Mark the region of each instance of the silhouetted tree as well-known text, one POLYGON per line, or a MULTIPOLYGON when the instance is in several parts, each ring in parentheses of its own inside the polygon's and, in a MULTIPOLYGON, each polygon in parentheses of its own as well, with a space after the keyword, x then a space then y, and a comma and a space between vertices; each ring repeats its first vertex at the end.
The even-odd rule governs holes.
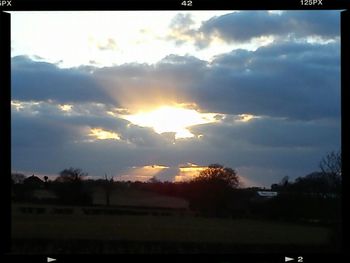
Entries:
POLYGON ((18 173, 12 173, 11 175, 11 179, 12 191, 13 195, 12 197, 13 201, 27 201, 31 199, 32 195, 31 196, 32 190, 33 189, 30 189, 25 185, 24 184, 26 177, 24 174, 18 173))
POLYGON ((193 181, 198 182, 205 182, 213 184, 220 184, 227 187, 236 188, 239 186, 239 179, 236 173, 236 171, 231 168, 225 167, 219 164, 212 164, 208 166, 208 168, 204 170, 199 173, 199 176, 194 178, 193 181))
POLYGON ((324 194, 332 192, 332 188, 331 190, 330 187, 327 176, 321 172, 313 172, 303 177, 299 177, 295 179, 295 183, 291 184, 291 188, 293 192, 311 194, 324 194))
POLYGON ((44 181, 45 188, 48 188, 48 176, 45 176, 43 177, 44 181))
POLYGON ((146 182, 151 183, 158 183, 161 181, 159 180, 154 176, 152 177, 146 182))
POLYGON ((83 180, 88 174, 81 171, 83 170, 76 168, 68 168, 70 169, 65 169, 61 171, 59 176, 55 179, 55 191, 57 195, 60 199, 62 203, 67 204, 75 204, 79 205, 86 204, 90 204, 92 201, 91 195, 87 189, 83 184, 83 180))
POLYGON ((232 194, 232 190, 239 186, 239 179, 235 171, 231 168, 225 167, 219 164, 213 164, 208 166, 208 168, 200 172, 198 177, 196 177, 189 182, 189 197, 191 206, 196 209, 207 215, 222 216, 226 216, 229 212, 230 202, 230 198, 232 194))
POLYGON ((278 191, 280 189, 280 185, 276 183, 275 183, 271 185, 271 190, 276 191, 278 191))
POLYGON ((305 176, 296 178, 294 182, 286 184, 280 183, 280 190, 288 190, 289 192, 311 194, 319 194, 324 196, 329 195, 339 195, 341 188, 341 154, 339 153, 332 152, 328 154, 321 160, 320 164, 321 172, 316 171, 305 176))
POLYGON ((74 168, 70 167, 72 168, 62 170, 59 174, 59 177, 56 178, 56 181, 59 182, 71 182, 78 183, 82 181, 87 175, 87 173, 82 172, 82 170, 78 168, 74 168))
POLYGON ((333 190, 333 192, 335 192, 340 195, 341 190, 342 172, 342 163, 341 152, 336 152, 332 151, 323 158, 320 163, 320 168, 324 176, 328 181, 329 188, 333 190))
POLYGON ((271 190, 276 191, 281 191, 283 192, 290 191, 294 183, 289 181, 289 176, 284 176, 279 183, 275 183, 271 185, 271 190))
POLYGON ((281 180, 280 184, 281 186, 286 187, 289 183, 289 177, 288 176, 284 176, 281 180))
POLYGON ((113 177, 110 177, 112 178, 108 180, 107 175, 106 173, 105 176, 105 182, 104 186, 106 201, 106 205, 109 206, 110 206, 110 195, 113 188, 113 177))
POLYGON ((320 163, 320 168, 323 173, 337 177, 340 177, 341 175, 341 163, 342 165, 341 158, 341 152, 336 152, 332 151, 323 158, 320 163))
POLYGON ((321 160, 320 165, 322 172, 319 171, 313 172, 305 176, 296 178, 293 182, 283 183, 287 181, 283 179, 281 183, 272 185, 271 188, 279 192, 278 196, 265 204, 263 210, 268 212, 269 216, 291 220, 303 220, 307 219, 318 220, 326 223, 340 221, 341 205, 340 191, 341 187, 341 163, 340 154, 331 153, 321 160))

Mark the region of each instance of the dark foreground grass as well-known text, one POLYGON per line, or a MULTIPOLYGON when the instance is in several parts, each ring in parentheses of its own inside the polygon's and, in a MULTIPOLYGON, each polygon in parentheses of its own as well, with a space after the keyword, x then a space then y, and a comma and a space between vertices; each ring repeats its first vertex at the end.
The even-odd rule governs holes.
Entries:
POLYGON ((329 229, 322 227, 309 226, 286 223, 241 219, 225 219, 177 216, 169 216, 165 217, 157 216, 151 216, 83 215, 19 215, 13 216, 12 225, 12 236, 15 238, 33 238, 66 239, 120 240, 145 241, 170 241, 211 242, 248 244, 253 243, 261 243, 266 244, 270 243, 289 244, 322 244, 327 243, 329 235, 329 229))
POLYGON ((88 215, 79 214, 65 215, 58 215, 12 214, 12 253, 32 253, 36 254, 55 253, 185 253, 213 253, 217 252, 228 253, 241 252, 245 250, 261 253, 267 250, 272 251, 298 251, 303 250, 312 252, 325 251, 330 247, 330 230, 324 227, 300 225, 296 224, 243 219, 228 219, 206 218, 186 216, 170 216, 88 215))
POLYGON ((171 242, 149 241, 145 242, 139 241, 123 241, 111 240, 107 241, 97 240, 73 240, 69 239, 65 240, 49 239, 12 239, 12 245, 13 249, 11 254, 27 254, 42 255, 79 254, 77 255, 86 254, 105 255, 116 254, 284 254, 320 254, 337 253, 337 250, 327 245, 319 245, 273 244, 255 244, 223 243, 171 242))

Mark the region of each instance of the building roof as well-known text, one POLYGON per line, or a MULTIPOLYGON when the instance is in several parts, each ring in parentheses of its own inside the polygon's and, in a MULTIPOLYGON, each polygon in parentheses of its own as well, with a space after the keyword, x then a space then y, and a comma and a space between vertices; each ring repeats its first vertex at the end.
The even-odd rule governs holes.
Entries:
POLYGON ((24 180, 24 183, 26 184, 30 183, 28 184, 43 184, 44 182, 38 177, 34 175, 33 175, 29 177, 24 180))

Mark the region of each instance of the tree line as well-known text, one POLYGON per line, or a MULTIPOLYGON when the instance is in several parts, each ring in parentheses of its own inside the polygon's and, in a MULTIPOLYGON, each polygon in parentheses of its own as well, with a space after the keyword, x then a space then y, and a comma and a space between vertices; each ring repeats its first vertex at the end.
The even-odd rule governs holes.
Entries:
MULTIPOLYGON (((50 181, 46 177, 41 187, 55 193, 58 198, 44 201, 64 205, 93 205, 93 191, 98 187, 104 191, 106 207, 111 205, 111 193, 118 194, 118 190, 125 189, 133 189, 154 192, 163 195, 182 198, 187 200, 191 209, 201 216, 218 217, 251 217, 295 220, 304 219, 327 222, 340 220, 341 202, 341 153, 331 152, 320 161, 320 171, 289 181, 288 177, 283 178, 281 182, 271 185, 271 190, 279 194, 274 198, 263 198, 257 195, 257 191, 262 189, 256 187, 240 188, 239 177, 234 169, 218 164, 209 165, 207 169, 200 172, 198 176, 189 181, 181 182, 162 182, 154 178, 146 182, 128 182, 114 181, 106 175, 104 179, 93 180, 87 179, 87 173, 77 168, 70 168, 62 170, 59 175, 54 181, 50 181)), ((13 173, 12 180, 13 200, 19 202, 27 201, 40 202, 33 196, 33 192, 38 186, 34 179, 30 180, 21 174, 13 173)))

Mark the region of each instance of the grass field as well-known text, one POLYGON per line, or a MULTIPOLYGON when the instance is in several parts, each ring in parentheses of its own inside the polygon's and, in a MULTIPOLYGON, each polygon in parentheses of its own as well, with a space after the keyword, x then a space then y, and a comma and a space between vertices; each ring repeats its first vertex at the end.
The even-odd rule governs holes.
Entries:
POLYGON ((86 215, 72 214, 74 215, 12 215, 12 238, 68 239, 109 240, 150 241, 163 241, 211 243, 262 244, 296 244, 301 245, 316 244, 326 244, 329 240, 329 231, 327 228, 312 226, 243 219, 226 219, 191 217, 192 216, 150 216, 86 215))
MULTIPOLYGON (((170 213, 166 216, 156 216, 153 209, 148 215, 116 214, 84 214, 84 207, 56 207, 48 205, 22 204, 12 204, 12 253, 27 254, 40 254, 71 253, 76 252, 87 253, 180 253, 184 251, 190 253, 217 252, 226 253, 248 251, 254 250, 260 253, 266 250, 278 251, 282 249, 286 251, 299 251, 303 247, 307 252, 311 248, 318 251, 331 246, 331 231, 325 227, 262 220, 242 219, 225 219, 196 217, 188 213, 170 213), (22 212, 21 207, 28 207, 46 209, 42 214, 22 212), (72 210, 67 214, 51 213, 57 208, 72 210)), ((146 193, 122 192, 113 200, 115 204, 124 205, 162 206, 171 208, 188 207, 178 199, 164 198, 146 193), (139 200, 149 200, 143 203, 139 200)), ((103 206, 89 207, 95 209, 108 209, 103 206)), ((131 211, 140 211, 140 209, 132 208, 124 208, 131 211)), ((97 196, 99 200, 103 203, 103 196, 97 196)), ((111 206, 111 209, 123 209, 111 206)), ((146 212, 148 208, 143 208, 146 212)))
MULTIPOLYGON (((110 195, 110 204, 113 205, 145 206, 168 207, 173 208, 188 208, 189 205, 187 201, 181 198, 171 197, 147 191, 143 191, 130 189, 118 189, 118 191, 112 191, 110 195)), ((102 189, 97 189, 93 195, 93 204, 100 205, 106 205, 105 197, 105 193, 102 189)))

